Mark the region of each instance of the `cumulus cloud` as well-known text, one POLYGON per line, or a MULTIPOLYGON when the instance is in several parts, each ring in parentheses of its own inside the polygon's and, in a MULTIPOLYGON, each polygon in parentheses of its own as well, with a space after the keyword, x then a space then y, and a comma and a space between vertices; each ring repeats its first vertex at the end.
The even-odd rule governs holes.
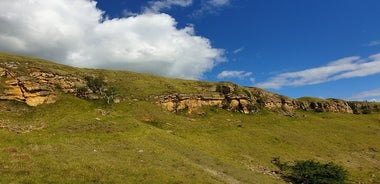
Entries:
MULTIPOLYGON (((88 0, 77 0, 73 1, 61 0, 18 0, 16 1, 0 1, 0 50, 2 51, 35 56, 53 60, 65 64, 82 67, 118 69, 152 73, 166 76, 193 79, 198 79, 207 71, 212 69, 217 63, 224 60, 223 50, 212 47, 210 41, 206 38, 195 35, 193 26, 188 26, 179 29, 175 20, 169 15, 161 13, 145 13, 123 18, 108 19, 104 17, 104 12, 96 7, 96 1, 88 0)), ((161 2, 181 2, 180 1, 168 1, 161 2)))
POLYGON ((288 72, 279 74, 269 79, 268 81, 259 83, 256 85, 259 87, 273 89, 279 89, 285 86, 299 86, 316 84, 348 78, 358 77, 362 77, 366 76, 380 73, 380 53, 363 59, 358 56, 349 57, 340 59, 332 62, 324 66, 293 72, 288 72))
POLYGON ((217 75, 218 80, 219 79, 232 78, 236 78, 243 79, 252 75, 252 72, 240 71, 223 71, 217 75))
POLYGON ((350 99, 352 100, 365 101, 363 100, 374 101, 379 101, 375 98, 379 98, 380 100, 380 89, 376 89, 372 90, 361 92, 352 96, 350 99))
POLYGON ((144 8, 144 11, 150 13, 156 13, 160 12, 165 9, 170 9, 174 6, 186 7, 192 4, 193 2, 193 0, 160 0, 156 1, 152 1, 148 2, 149 6, 144 8))

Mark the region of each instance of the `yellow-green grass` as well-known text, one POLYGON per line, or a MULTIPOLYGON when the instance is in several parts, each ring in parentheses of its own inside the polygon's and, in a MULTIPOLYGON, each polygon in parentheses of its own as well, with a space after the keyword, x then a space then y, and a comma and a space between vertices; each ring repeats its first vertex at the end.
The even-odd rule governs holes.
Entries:
POLYGON ((11 127, 43 127, 28 133, 17 133, 7 128, 0 128, 0 183, 238 183, 286 183, 272 174, 276 167, 269 163, 274 156, 286 161, 313 159, 322 162, 333 162, 342 166, 349 171, 349 182, 380 183, 380 114, 376 113, 361 115, 330 113, 320 113, 297 111, 294 117, 287 117, 274 112, 264 111, 251 115, 229 112, 216 108, 204 108, 205 114, 178 114, 167 112, 155 103, 155 96, 167 93, 197 93, 200 86, 207 87, 211 83, 166 78, 130 72, 82 69, 68 67, 26 57, 1 54, 0 60, 27 62, 47 71, 55 69, 63 75, 103 75, 108 81, 109 85, 116 86, 123 99, 121 103, 108 105, 102 102, 81 99, 69 94, 59 94, 57 103, 35 107, 29 107, 20 102, 0 101, 0 121, 11 127))

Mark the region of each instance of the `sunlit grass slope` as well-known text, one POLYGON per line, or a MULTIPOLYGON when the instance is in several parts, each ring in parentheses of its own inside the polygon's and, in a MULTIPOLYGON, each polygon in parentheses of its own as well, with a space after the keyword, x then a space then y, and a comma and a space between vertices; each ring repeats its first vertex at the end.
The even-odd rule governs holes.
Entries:
POLYGON ((150 75, 130 72, 83 69, 73 68, 27 57, 0 54, 0 62, 9 61, 27 62, 41 69, 67 75, 81 75, 94 74, 104 76, 110 85, 116 86, 123 100, 117 104, 107 104, 101 101, 84 100, 68 94, 60 94, 57 102, 53 104, 31 107, 19 102, 7 101, 0 101, 0 121, 8 126, 32 127, 42 127, 27 133, 18 134, 5 128, 0 129, 0 183, 286 183, 272 173, 277 168, 270 163, 273 157, 280 157, 285 161, 312 159, 323 162, 333 162, 342 166, 349 171, 351 182, 380 183, 380 114, 359 115, 330 113, 296 112, 296 117, 287 117, 274 112, 264 111, 250 115, 229 112, 215 108, 204 109, 205 113, 200 115, 178 114, 167 112, 155 103, 155 96, 167 93, 196 93, 200 86, 211 85, 206 82, 171 79, 150 75))

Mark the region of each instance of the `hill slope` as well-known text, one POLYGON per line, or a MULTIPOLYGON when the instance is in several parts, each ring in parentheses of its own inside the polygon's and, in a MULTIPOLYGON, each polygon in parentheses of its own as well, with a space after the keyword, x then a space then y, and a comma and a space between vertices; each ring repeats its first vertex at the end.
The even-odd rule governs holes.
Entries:
POLYGON ((191 183, 285 183, 272 172, 276 169, 269 161, 274 157, 280 156, 284 160, 313 159, 323 162, 332 161, 341 165, 350 172, 350 178, 353 182, 380 183, 380 117, 377 103, 346 102, 339 100, 325 100, 309 98, 293 99, 254 88, 245 88, 229 83, 213 83, 165 78, 151 75, 120 71, 96 70, 74 68, 38 59, 2 53, 0 57, 0 162, 0 183, 191 183), (373 114, 351 114, 355 111, 373 114))

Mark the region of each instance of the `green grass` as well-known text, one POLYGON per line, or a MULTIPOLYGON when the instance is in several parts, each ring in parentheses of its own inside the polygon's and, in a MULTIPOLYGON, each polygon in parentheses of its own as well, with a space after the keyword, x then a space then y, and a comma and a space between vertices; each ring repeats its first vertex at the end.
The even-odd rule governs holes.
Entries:
POLYGON ((281 157, 283 161, 306 160, 311 159, 326 163, 331 161, 344 167, 349 173, 350 183, 380 183, 380 114, 376 113, 361 115, 329 113, 297 112, 293 118, 280 115, 274 112, 261 111, 253 115, 234 113, 215 108, 205 108, 205 115, 174 114, 161 109, 155 102, 155 96, 167 93, 197 93, 200 87, 209 88, 211 83, 166 78, 130 72, 82 69, 68 67, 27 57, 0 54, 0 60, 27 62, 48 71, 58 72, 67 75, 75 75, 79 73, 102 75, 108 80, 109 85, 116 86, 123 99, 121 103, 108 105, 102 102, 81 99, 67 94, 60 94, 57 103, 30 108, 21 102, 0 101, 0 120, 10 126, 35 126, 44 125, 43 129, 19 134, 4 128, 0 129, 0 183, 218 183, 286 183, 271 174, 277 168, 269 162, 274 157, 281 157))
POLYGON ((324 99, 314 97, 310 97, 306 96, 307 97, 301 97, 296 99, 300 101, 312 102, 316 102, 327 101, 324 99))

